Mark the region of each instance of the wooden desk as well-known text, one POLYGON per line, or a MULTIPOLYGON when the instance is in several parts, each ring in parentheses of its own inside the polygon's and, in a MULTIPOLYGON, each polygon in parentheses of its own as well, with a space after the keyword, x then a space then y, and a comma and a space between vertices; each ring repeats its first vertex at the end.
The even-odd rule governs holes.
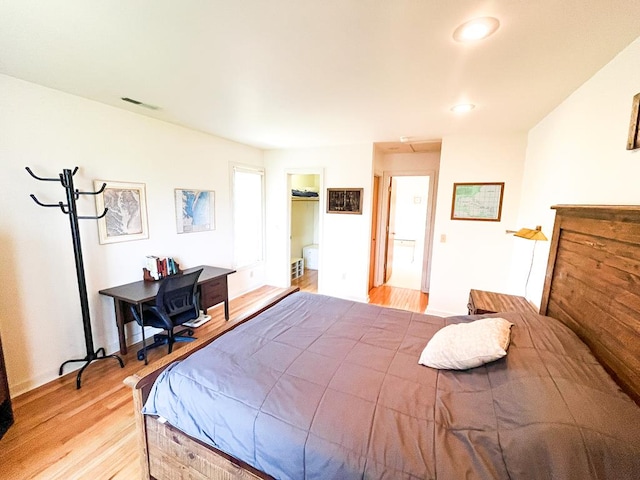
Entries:
MULTIPOLYGON (((124 328, 125 324, 134 320, 129 307, 134 304, 138 309, 142 318, 142 304, 155 300, 161 281, 152 282, 141 280, 133 283, 101 290, 100 294, 114 298, 115 314, 119 337, 120 353, 123 355, 127 353, 127 348, 124 328)), ((229 305, 227 276, 235 272, 235 270, 209 266, 199 266, 183 271, 187 273, 203 268, 198 281, 198 286, 200 294, 200 307, 205 310, 224 301, 225 320, 229 320, 229 305)))
POLYGON ((522 296, 511 295, 472 289, 469 297, 468 310, 470 315, 490 313, 513 312, 530 312, 537 313, 536 309, 522 296))

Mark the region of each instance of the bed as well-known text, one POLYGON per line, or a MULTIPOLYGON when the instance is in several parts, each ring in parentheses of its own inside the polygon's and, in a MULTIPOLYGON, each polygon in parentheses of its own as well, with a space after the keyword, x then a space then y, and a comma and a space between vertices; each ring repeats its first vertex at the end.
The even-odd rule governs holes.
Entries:
POLYGON ((447 479, 470 478, 640 478, 640 299, 640 206, 558 206, 540 313, 516 313, 440 318, 289 290, 241 320, 226 334, 187 346, 125 381, 133 388, 142 467, 146 479, 366 478, 447 479), (464 324, 491 316, 504 318, 513 324, 508 354, 499 360, 466 371, 439 370, 416 364, 427 341, 445 325, 464 324))

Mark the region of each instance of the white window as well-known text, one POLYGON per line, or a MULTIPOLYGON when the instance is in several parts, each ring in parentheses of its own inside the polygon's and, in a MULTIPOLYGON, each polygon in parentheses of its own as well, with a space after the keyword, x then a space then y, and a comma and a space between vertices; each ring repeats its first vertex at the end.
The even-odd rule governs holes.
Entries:
POLYGON ((234 234, 234 264, 235 268, 251 265, 263 260, 264 253, 264 171, 257 168, 233 166, 233 212, 234 234))

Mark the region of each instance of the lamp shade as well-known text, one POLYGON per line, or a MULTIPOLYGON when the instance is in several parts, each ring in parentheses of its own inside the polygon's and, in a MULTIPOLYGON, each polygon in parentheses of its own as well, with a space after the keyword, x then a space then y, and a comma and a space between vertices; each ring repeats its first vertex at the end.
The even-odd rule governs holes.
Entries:
POLYGON ((514 236, 531 240, 537 240, 544 241, 548 240, 547 238, 541 230, 541 226, 536 226, 536 229, 522 228, 513 234, 514 236))

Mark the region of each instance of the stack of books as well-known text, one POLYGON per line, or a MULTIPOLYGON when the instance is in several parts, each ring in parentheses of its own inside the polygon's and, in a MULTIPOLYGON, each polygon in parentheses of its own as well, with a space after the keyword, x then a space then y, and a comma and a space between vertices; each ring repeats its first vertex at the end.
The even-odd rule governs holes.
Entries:
POLYGON ((179 265, 173 258, 169 257, 147 256, 145 259, 145 266, 143 270, 145 280, 156 281, 174 274, 180 273, 179 265))

